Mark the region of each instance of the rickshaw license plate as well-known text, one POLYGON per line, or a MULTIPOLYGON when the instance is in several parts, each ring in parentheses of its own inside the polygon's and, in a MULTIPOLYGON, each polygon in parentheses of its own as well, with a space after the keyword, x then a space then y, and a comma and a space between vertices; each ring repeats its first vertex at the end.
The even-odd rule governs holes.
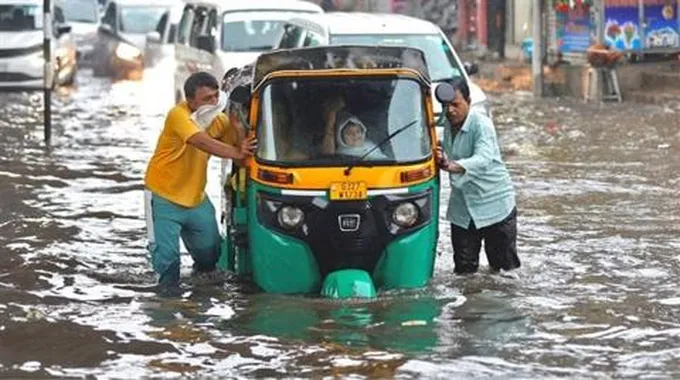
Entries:
POLYGON ((365 182, 337 182, 331 184, 330 191, 330 200, 362 200, 367 198, 367 186, 365 182))

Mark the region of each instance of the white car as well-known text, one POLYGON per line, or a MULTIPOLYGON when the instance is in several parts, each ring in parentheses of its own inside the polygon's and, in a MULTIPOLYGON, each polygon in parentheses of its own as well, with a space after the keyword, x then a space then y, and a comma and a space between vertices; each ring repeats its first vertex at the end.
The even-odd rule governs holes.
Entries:
MULTIPOLYGON (((20 89, 33 90, 44 88, 43 21, 43 0, 0 0, 0 89, 20 89)), ((62 85, 72 83, 75 79, 77 68, 76 46, 70 34, 71 27, 66 24, 63 11, 59 4, 53 4, 53 25, 49 26, 53 32, 50 58, 54 67, 54 81, 51 85, 62 85)))
POLYGON ((185 0, 185 5, 178 30, 175 54, 177 67, 175 71, 175 100, 178 102, 184 99, 183 84, 192 73, 199 71, 207 71, 219 79, 231 68, 244 66, 254 61, 261 52, 271 50, 275 45, 281 33, 283 22, 288 19, 303 14, 323 13, 323 8, 308 1, 296 0, 261 0, 239 1, 201 0, 185 0))
POLYGON ((72 28, 72 34, 76 44, 78 55, 78 62, 80 66, 87 66, 91 65, 93 47, 96 39, 100 16, 100 7, 97 0, 61 0, 63 8, 64 14, 66 20, 72 28))
MULTIPOLYGON (((491 114, 487 97, 481 89, 470 80, 469 76, 477 72, 477 66, 469 63, 463 64, 449 40, 438 26, 430 22, 420 19, 398 14, 361 13, 357 12, 331 12, 323 14, 300 16, 287 21, 276 48, 281 49, 323 45, 400 45, 419 49, 424 52, 432 83, 433 100, 436 83, 460 77, 466 80, 470 88, 472 106, 483 107, 487 114, 491 114)), ((435 101, 433 105, 435 117, 440 118, 442 109, 441 105, 435 101)), ((440 123, 437 128, 438 136, 442 136, 443 127, 440 123)))

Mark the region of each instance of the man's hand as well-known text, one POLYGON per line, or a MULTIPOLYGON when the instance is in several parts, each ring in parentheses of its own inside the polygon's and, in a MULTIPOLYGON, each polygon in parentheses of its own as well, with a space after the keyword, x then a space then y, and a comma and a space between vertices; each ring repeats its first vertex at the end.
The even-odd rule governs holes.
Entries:
POLYGON ((254 154, 254 152, 257 148, 257 141, 255 136, 252 136, 247 138, 242 141, 239 147, 239 151, 242 156, 241 158, 245 158, 254 154))
POLYGON ((452 173, 460 174, 465 172, 464 168, 454 161, 449 160, 441 145, 437 145, 435 152, 435 155, 437 162, 442 170, 452 173))
POLYGON ((457 162, 453 161, 449 161, 447 171, 452 172, 450 173, 460 174, 465 173, 465 168, 459 165, 457 162))
POLYGON ((435 154, 436 159, 441 168, 445 170, 448 160, 447 156, 443 149, 441 145, 437 145, 436 147, 435 154))

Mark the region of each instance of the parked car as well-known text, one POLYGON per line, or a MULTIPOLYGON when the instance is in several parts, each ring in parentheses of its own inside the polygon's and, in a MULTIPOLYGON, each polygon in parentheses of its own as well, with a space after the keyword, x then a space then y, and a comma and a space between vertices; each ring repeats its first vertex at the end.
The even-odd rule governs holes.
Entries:
POLYGON ((174 60, 175 56, 175 47, 177 28, 181 18, 183 9, 183 4, 179 3, 164 13, 160 19, 155 29, 147 34, 144 55, 144 67, 153 67, 162 61, 170 59, 174 60))
POLYGON ((62 0, 62 4, 65 18, 72 28, 72 34, 76 44, 78 56, 78 62, 80 66, 90 66, 92 59, 92 52, 96 37, 100 16, 100 7, 97 0, 62 0))
POLYGON ((281 33, 283 22, 292 17, 303 14, 323 13, 322 7, 307 1, 297 0, 263 0, 253 1, 185 0, 186 4, 179 24, 176 44, 175 97, 177 102, 184 98, 183 83, 190 74, 198 70, 207 71, 220 78, 231 68, 239 67, 252 62, 263 52, 270 50, 274 47, 281 33))
POLYGON ((155 30, 161 18, 177 2, 172 0, 149 0, 142 2, 138 0, 110 0, 106 6, 98 28, 97 37, 93 51, 93 75, 98 76, 107 76, 115 78, 136 78, 141 76, 143 68, 143 54, 148 33, 155 30))
MULTIPOLYGON (((327 45, 395 45, 416 48, 424 52, 430 75, 433 84, 458 77, 463 77, 469 84, 473 106, 483 107, 489 115, 490 110, 487 98, 484 92, 468 78, 479 70, 476 65, 462 62, 448 39, 438 26, 428 21, 398 14, 387 14, 348 12, 330 12, 316 15, 304 15, 290 19, 285 23, 276 49, 284 49, 308 46, 327 45)), ((442 108, 438 102, 433 102, 433 108, 437 119, 441 116, 442 108)), ((440 137, 442 130, 441 123, 437 129, 440 137)), ((433 92, 436 86, 432 85, 433 92)))
MULTIPOLYGON (((39 89, 44 87, 43 22, 43 0, 0 0, 0 89, 25 89, 30 90, 39 89)), ((48 26, 52 31, 53 37, 51 49, 52 55, 49 59, 53 62, 54 70, 54 78, 53 85, 64 85, 71 84, 75 80, 77 69, 77 61, 76 46, 70 33, 71 27, 66 22, 61 4, 55 3, 53 7, 53 24, 48 26)))

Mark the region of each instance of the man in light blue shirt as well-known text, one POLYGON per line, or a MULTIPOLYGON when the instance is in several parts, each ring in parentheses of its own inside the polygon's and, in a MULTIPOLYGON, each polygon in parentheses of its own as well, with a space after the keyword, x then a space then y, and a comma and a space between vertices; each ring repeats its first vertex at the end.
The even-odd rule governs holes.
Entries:
POLYGON ((479 254, 483 240, 490 267, 494 271, 515 269, 520 266, 516 245, 517 234, 515 192, 509 173, 501 157, 494 125, 490 118, 479 109, 470 107, 470 94, 468 84, 463 80, 454 80, 451 84, 454 96, 452 101, 444 104, 445 114, 449 123, 445 129, 442 145, 437 148, 437 157, 442 170, 449 172, 451 191, 447 213, 447 218, 451 223, 451 235, 454 254, 455 274, 476 273, 479 263, 479 254))

